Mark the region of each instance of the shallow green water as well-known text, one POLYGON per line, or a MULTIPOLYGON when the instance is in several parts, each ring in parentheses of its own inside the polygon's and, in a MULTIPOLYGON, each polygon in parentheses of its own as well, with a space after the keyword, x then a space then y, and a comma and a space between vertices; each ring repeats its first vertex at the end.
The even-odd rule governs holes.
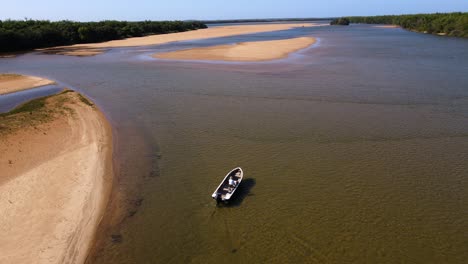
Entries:
POLYGON ((118 190, 127 190, 125 220, 100 237, 103 247, 88 261, 92 263, 374 263, 464 263, 468 257, 468 191, 468 41, 407 32, 400 29, 377 29, 366 26, 352 26, 348 28, 315 28, 167 45, 149 49, 119 49, 105 55, 92 58, 30 55, 10 60, 0 68, 44 75, 81 90, 94 99, 110 118, 116 135, 118 190), (320 38, 319 45, 284 60, 270 63, 232 64, 169 62, 147 59, 146 55, 153 51, 237 41, 270 39, 309 34, 320 38), (235 201, 228 207, 216 207, 210 196, 224 175, 237 165, 244 169, 245 177, 235 201))

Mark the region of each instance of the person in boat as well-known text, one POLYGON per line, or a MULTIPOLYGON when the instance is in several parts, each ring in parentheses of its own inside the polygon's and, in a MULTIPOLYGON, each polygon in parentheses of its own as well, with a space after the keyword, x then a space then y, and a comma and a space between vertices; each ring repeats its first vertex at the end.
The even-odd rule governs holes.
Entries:
POLYGON ((229 186, 234 187, 236 186, 237 182, 234 180, 232 176, 230 176, 229 181, 229 186))

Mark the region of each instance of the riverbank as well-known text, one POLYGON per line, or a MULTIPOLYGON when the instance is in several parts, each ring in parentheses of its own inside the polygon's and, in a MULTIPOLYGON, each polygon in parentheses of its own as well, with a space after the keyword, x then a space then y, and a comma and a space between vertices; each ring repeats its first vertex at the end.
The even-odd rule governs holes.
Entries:
POLYGON ((311 37, 301 37, 289 39, 267 41, 247 42, 237 43, 233 45, 222 45, 210 47, 198 48, 162 53, 154 54, 153 58, 185 60, 203 60, 226 61, 264 61, 284 58, 288 56, 289 54, 308 47, 316 42, 316 39, 311 37))
POLYGON ((6 94, 38 87, 43 86, 55 84, 55 82, 44 78, 33 76, 28 76, 16 74, 0 74, 0 94, 6 94))
POLYGON ((452 12, 450 13, 415 14, 395 15, 373 16, 358 16, 348 17, 351 23, 377 24, 378 25, 396 25, 400 26, 404 29, 415 32, 438 35, 468 38, 468 27, 466 27, 468 19, 468 12, 452 12))
POLYGON ((375 25, 371 27, 378 28, 401 28, 400 26, 396 25, 375 25))
POLYGON ((272 24, 250 25, 240 25, 213 27, 209 28, 177 33, 163 34, 117 40, 99 43, 81 44, 44 49, 42 51, 49 53, 58 52, 55 54, 68 55, 78 55, 75 51, 79 51, 79 56, 86 56, 86 49, 91 52, 90 56, 105 52, 99 49, 122 47, 143 46, 164 44, 172 42, 200 39, 204 39, 224 37, 247 34, 285 30, 301 27, 306 27, 321 26, 325 24, 305 23, 294 23, 286 24, 272 24))
POLYGON ((111 129, 104 115, 88 99, 73 91, 67 90, 56 95, 33 100, 5 114, 0 114, 0 155, 1 159, 0 168, 1 173, 0 180, 0 232, 0 263, 83 263, 91 246, 109 196, 112 179, 112 138, 111 129))

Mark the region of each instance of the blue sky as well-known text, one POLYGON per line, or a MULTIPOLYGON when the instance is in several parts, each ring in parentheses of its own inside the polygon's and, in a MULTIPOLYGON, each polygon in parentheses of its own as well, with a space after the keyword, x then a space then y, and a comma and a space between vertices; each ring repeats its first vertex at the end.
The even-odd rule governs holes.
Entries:
POLYGON ((110 19, 121 20, 171 20, 202 19, 286 18, 299 17, 323 17, 357 15, 403 14, 414 13, 426 13, 459 11, 468 12, 468 0, 355 0, 324 0, 320 1, 308 0, 234 0, 230 1, 216 0, 199 0, 195 1, 187 0, 86 0, 69 1, 65 0, 4 0, 0 7, 0 19, 21 19, 28 18, 35 19, 91 21, 110 19))

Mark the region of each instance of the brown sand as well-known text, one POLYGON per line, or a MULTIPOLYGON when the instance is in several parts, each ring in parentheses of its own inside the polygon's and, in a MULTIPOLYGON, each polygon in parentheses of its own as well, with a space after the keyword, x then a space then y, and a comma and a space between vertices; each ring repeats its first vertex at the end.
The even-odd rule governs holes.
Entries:
POLYGON ((55 84, 55 82, 44 78, 32 76, 27 76, 15 74, 0 74, 0 95, 29 89, 47 85, 55 84))
POLYGON ((264 32, 277 31, 300 27, 305 27, 322 26, 326 24, 304 23, 294 23, 290 24, 272 24, 250 25, 245 25, 223 26, 176 33, 153 35, 142 37, 137 37, 120 40, 115 40, 101 43, 79 44, 68 46, 57 47, 49 49, 44 49, 43 51, 58 49, 62 50, 65 49, 79 49, 83 50, 88 49, 92 49, 140 46, 164 44, 172 42, 199 39, 203 39, 223 37, 238 35, 249 34, 264 32))
POLYGON ((192 60, 205 60, 228 61, 262 61, 278 59, 287 57, 291 53, 305 48, 315 43, 317 39, 309 37, 302 37, 298 38, 280 40, 249 42, 238 43, 233 45, 223 45, 210 47, 189 49, 164 53, 154 54, 153 57, 167 59, 192 60))
POLYGON ((400 28, 400 26, 396 25, 376 25, 372 27, 379 28, 400 28))
POLYGON ((94 238, 97 226, 101 218, 108 199, 112 178, 112 143, 110 127, 105 118, 95 106, 90 106, 88 101, 75 92, 71 91, 47 98, 45 107, 41 108, 42 117, 49 117, 41 121, 33 116, 40 115, 39 110, 31 112, 15 114, 7 117, 0 117, 0 215, 0 263, 83 263, 94 238))
POLYGON ((17 56, 13 54, 0 54, 0 58, 13 58, 17 56))

